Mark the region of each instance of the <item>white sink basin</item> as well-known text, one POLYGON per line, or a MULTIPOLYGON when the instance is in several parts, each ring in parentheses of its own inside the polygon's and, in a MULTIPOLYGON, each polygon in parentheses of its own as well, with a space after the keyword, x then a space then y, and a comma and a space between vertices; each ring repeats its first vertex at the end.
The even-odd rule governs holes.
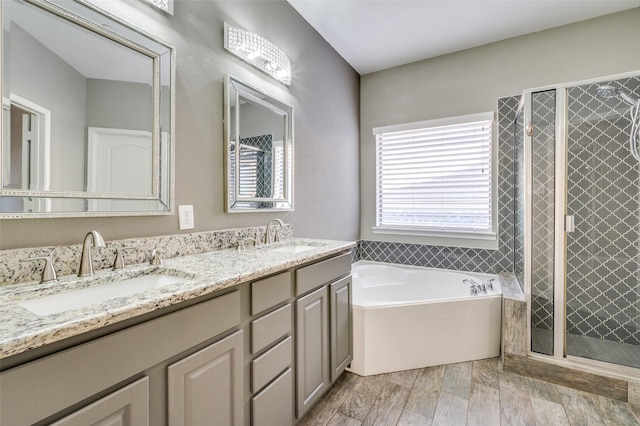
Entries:
POLYGON ((290 253, 295 254, 299 253, 318 248, 318 246, 314 246, 301 244, 300 245, 294 244, 290 245, 287 245, 274 248, 272 250, 277 252, 290 253))
POLYGON ((81 308, 109 300, 159 288, 191 279, 163 272, 154 271, 144 275, 111 282, 97 284, 93 286, 40 297, 15 301, 18 305, 40 316, 44 316, 81 308))

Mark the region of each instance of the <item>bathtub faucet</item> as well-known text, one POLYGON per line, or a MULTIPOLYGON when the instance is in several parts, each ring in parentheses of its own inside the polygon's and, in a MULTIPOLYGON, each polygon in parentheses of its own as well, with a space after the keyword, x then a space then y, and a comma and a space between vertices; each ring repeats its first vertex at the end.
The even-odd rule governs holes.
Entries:
POLYGON ((478 293, 478 288, 475 282, 469 279, 462 279, 463 283, 471 284, 470 285, 470 295, 477 295, 478 293))
POLYGON ((472 295, 476 295, 480 292, 485 293, 487 292, 486 287, 482 282, 479 283, 471 279, 463 279, 463 283, 467 283, 470 284, 470 294, 472 295))

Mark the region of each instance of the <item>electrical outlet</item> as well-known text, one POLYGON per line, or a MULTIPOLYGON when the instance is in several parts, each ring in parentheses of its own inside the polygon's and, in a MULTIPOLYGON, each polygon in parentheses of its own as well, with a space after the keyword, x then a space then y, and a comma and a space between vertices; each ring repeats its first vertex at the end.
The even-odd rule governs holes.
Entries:
POLYGON ((194 216, 193 205, 178 205, 179 221, 179 229, 181 230, 194 229, 194 216))

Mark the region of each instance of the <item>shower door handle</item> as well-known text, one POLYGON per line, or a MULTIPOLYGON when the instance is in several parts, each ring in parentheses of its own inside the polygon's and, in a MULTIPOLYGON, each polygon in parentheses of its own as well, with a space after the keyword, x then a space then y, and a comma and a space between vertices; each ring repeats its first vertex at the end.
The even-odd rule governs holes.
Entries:
POLYGON ((575 220, 573 215, 565 215, 565 232, 570 233, 575 231, 575 220))

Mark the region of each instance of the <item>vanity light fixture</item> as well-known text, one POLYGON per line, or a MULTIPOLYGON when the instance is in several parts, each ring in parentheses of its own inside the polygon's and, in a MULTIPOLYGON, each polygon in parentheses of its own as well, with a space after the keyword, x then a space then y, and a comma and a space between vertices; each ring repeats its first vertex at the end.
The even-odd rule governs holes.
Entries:
POLYGON ((283 51, 274 44, 258 35, 229 25, 230 24, 224 23, 224 46, 227 50, 271 76, 277 80, 287 85, 291 85, 291 67, 289 59, 283 51))
POLYGON ((159 9, 160 9, 172 15, 174 14, 174 0, 143 0, 145 1, 159 9))

